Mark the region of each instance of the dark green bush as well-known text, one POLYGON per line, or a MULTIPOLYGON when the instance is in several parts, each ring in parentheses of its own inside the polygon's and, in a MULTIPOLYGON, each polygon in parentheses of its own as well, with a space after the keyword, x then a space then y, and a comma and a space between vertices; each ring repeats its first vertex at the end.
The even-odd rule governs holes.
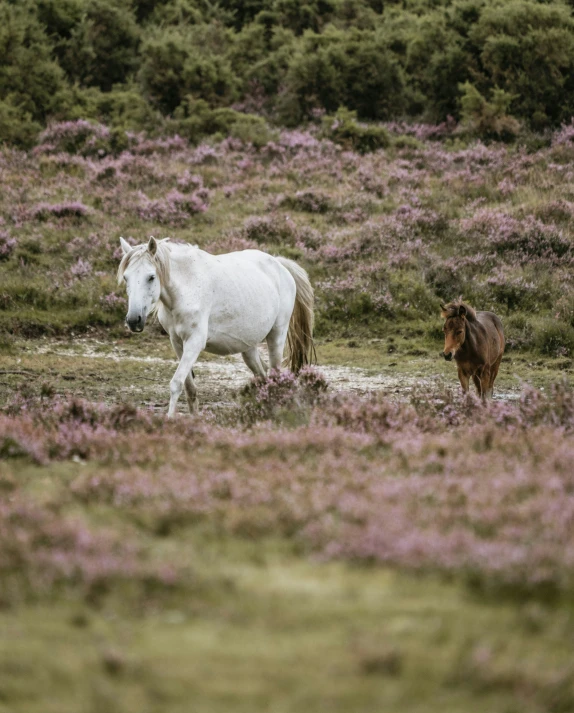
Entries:
POLYGON ((151 102, 166 112, 173 112, 188 95, 207 101, 209 104, 219 106, 227 104, 237 96, 239 83, 229 61, 219 49, 229 41, 228 32, 220 29, 216 26, 203 25, 192 27, 170 27, 156 30, 144 43, 142 49, 142 64, 139 76, 144 91, 151 102))
POLYGON ((223 137, 228 135, 241 140, 245 143, 250 143, 257 147, 263 146, 272 139, 273 135, 266 121, 261 117, 236 111, 228 108, 211 109, 206 101, 188 96, 174 112, 174 118, 167 123, 169 130, 177 133, 195 143, 207 136, 219 134, 223 137))
POLYGON ((31 115, 6 101, 0 101, 0 142, 4 142, 24 148, 29 148, 34 144, 42 126, 38 123, 33 121, 31 115))
POLYGON ((139 66, 138 50, 141 31, 137 23, 129 0, 87 0, 79 22, 72 30, 70 38, 63 43, 61 64, 70 78, 86 86, 95 86, 105 91, 110 91, 115 84, 125 82, 139 66))
POLYGON ((469 32, 469 38, 480 54, 480 61, 485 89, 497 87, 515 96, 514 105, 515 114, 526 119, 537 129, 549 123, 567 119, 574 113, 574 97, 571 91, 574 85, 574 21, 572 17, 572 8, 561 2, 537 2, 533 0, 511 0, 503 3, 491 2, 485 4, 477 21, 469 32))
POLYGON ((512 116, 508 114, 509 108, 516 96, 497 88, 491 91, 491 100, 487 101, 469 81, 461 86, 461 116, 463 128, 471 134, 483 137, 507 140, 515 138, 520 133, 520 123, 512 116))
POLYGON ((373 32, 353 30, 344 32, 329 26, 322 35, 307 31, 298 43, 296 51, 291 58, 285 78, 286 90, 296 105, 300 118, 311 116, 312 110, 320 107, 332 112, 343 106, 356 111, 363 117, 369 119, 386 119, 400 114, 404 106, 404 82, 400 68, 390 52, 373 32))
MULTIPOLYGON (((332 116, 342 107, 355 112, 360 121, 411 118, 440 122, 450 116, 463 121, 466 134, 512 140, 520 133, 558 126, 574 115, 574 7, 563 0, 446 0, 431 3, 420 1, 383 3, 379 0, 221 0, 216 3, 190 0, 2 0, 0 8, 0 140, 27 147, 48 120, 91 119, 126 129, 163 131, 166 119, 184 123, 187 135, 214 133, 205 126, 218 124, 214 132, 229 131, 230 117, 195 117, 188 109, 190 100, 207 102, 207 110, 236 108, 292 126, 326 113, 332 116)), ((376 128, 351 126, 352 136, 340 136, 341 142, 365 152, 386 143, 376 128)), ((239 121, 233 132, 253 144, 259 128, 251 121, 239 121)))
POLYGON ((388 147, 390 143, 390 138, 388 133, 383 127, 364 125, 357 122, 356 112, 352 112, 346 109, 339 109, 334 117, 329 116, 323 118, 323 135, 331 140, 347 149, 351 149, 363 154, 388 147))
MULTIPOLYGON (((45 121, 47 117, 57 109, 59 92, 64 88, 64 73, 60 67, 51 57, 51 45, 41 25, 32 12, 32 6, 26 2, 16 5, 10 5, 5 2, 0 4, 0 100, 6 103, 8 107, 4 109, 4 122, 10 125, 15 110, 29 125, 29 121, 45 121)), ((9 138, 13 131, 0 138, 9 138)))

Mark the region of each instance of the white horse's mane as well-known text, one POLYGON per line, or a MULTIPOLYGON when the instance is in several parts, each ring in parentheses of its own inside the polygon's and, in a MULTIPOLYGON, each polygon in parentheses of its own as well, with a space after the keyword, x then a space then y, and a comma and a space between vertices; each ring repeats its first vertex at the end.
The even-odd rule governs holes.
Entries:
POLYGON ((159 279, 162 286, 166 284, 169 278, 171 253, 174 249, 183 248, 197 249, 197 245, 171 243, 170 238, 165 238, 157 241, 157 251, 152 255, 148 249, 148 243, 144 243, 136 246, 128 253, 124 255, 118 268, 117 279, 120 284, 129 265, 139 260, 146 259, 155 267, 159 279))

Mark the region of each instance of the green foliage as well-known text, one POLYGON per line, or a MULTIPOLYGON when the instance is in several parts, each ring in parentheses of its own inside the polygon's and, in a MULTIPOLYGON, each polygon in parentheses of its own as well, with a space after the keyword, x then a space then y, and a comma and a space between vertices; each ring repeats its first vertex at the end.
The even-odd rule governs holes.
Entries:
POLYGON ((34 144, 41 127, 38 123, 33 121, 30 114, 19 109, 8 101, 0 101, 0 141, 15 145, 24 148, 30 147, 34 144))
POLYGON ((230 106, 238 100, 243 111, 262 114, 291 127, 322 113, 332 114, 344 106, 363 120, 416 118, 439 123, 450 116, 462 120, 472 136, 514 138, 520 125, 536 131, 565 122, 574 114, 574 8, 563 0, 451 0, 429 3, 416 0, 383 4, 378 0, 262 0, 207 2, 196 0, 26 0, 18 2, 0 1, 0 140, 26 146, 46 121, 87 118, 130 129, 162 130, 165 116, 188 119, 189 98, 205 101, 211 110, 230 106))
POLYGON ((228 108, 211 109, 206 101, 189 96, 177 109, 174 114, 174 118, 168 122, 167 126, 169 130, 182 136, 194 143, 209 135, 231 136, 258 147, 265 145, 273 137, 265 120, 261 117, 236 111, 228 108))
POLYGON ((531 0, 513 0, 503 3, 488 3, 468 35, 480 53, 480 60, 484 77, 483 83, 490 87, 497 86, 516 95, 516 112, 518 116, 528 117, 534 127, 540 128, 550 122, 555 122, 569 118, 574 110, 574 101, 571 94, 574 69, 574 22, 571 9, 561 2, 542 3, 531 0))
POLYGON ((374 33, 354 30, 346 32, 330 27, 321 35, 309 31, 304 34, 290 62, 285 79, 286 90, 294 106, 294 115, 300 119, 310 116, 313 109, 323 108, 330 112, 344 106, 357 111, 362 117, 370 119, 385 119, 400 113, 403 106, 403 92, 404 84, 400 68, 387 49, 374 33))
POLYGON ((510 95, 502 89, 496 88, 491 91, 491 102, 486 100, 470 82, 466 82, 461 88, 462 93, 461 102, 461 115, 463 127, 472 135, 504 139, 511 139, 516 137, 520 130, 520 123, 507 113, 516 95, 510 95))
POLYGON ((351 149, 363 154, 388 147, 390 142, 389 134, 383 127, 363 125, 357 122, 357 113, 341 108, 334 117, 328 116, 323 118, 323 133, 326 137, 348 149, 351 149))
MULTIPOLYGON (((44 121, 57 107, 58 92, 64 87, 64 73, 57 63, 50 57, 50 43, 38 20, 33 16, 29 3, 23 3, 16 6, 4 3, 0 5, 0 100, 6 102, 9 108, 3 110, 3 124, 11 124, 16 110, 30 128, 23 133, 27 136, 32 129, 30 121, 44 121)), ((14 128, 7 136, 3 134, 0 138, 6 139, 15 133, 14 128)))
POLYGON ((142 49, 142 64, 139 76, 143 89, 150 101, 166 112, 172 112, 190 95, 198 99, 202 99, 213 105, 219 106, 227 104, 237 96, 238 81, 229 61, 218 48, 228 40, 228 32, 217 27, 205 25, 197 27, 171 27, 156 30, 144 43, 142 49))
POLYGON ((535 346, 544 354, 550 356, 570 356, 574 354, 574 328, 568 325, 558 322, 547 322, 539 326, 535 333, 534 338, 535 346))
POLYGON ((95 86, 108 92, 115 84, 125 82, 140 62, 137 54, 140 36, 140 29, 137 24, 129 0, 87 0, 79 23, 74 26, 69 40, 65 41, 62 61, 62 65, 71 79, 78 81, 85 86, 95 86))

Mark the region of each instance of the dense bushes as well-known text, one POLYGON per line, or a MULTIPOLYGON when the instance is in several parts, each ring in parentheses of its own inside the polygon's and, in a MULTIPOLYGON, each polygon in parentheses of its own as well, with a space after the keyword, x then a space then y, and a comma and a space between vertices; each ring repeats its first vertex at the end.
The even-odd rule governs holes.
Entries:
MULTIPOLYGON (((205 3, 194 0, 120 0, 23 0, 19 2, 0 0, 0 140, 29 146, 48 119, 93 119, 124 128, 177 131, 177 119, 194 120, 194 102, 203 101, 210 110, 237 105, 244 112, 256 113, 291 126, 325 113, 333 114, 343 107, 356 112, 360 120, 385 120, 410 116, 432 121, 463 118, 469 133, 513 139, 521 125, 537 130, 566 121, 574 112, 574 20, 572 7, 563 0, 540 2, 536 0, 445 0, 441 3, 362 0, 258 0, 205 3)), ((204 122, 196 136, 187 124, 189 138, 222 129, 204 122)))

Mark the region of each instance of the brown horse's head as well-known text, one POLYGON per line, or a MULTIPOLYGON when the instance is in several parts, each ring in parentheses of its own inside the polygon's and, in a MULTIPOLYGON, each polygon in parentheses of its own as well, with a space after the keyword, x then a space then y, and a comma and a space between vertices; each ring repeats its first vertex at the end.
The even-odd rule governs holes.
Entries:
POLYGON ((441 305, 441 315, 445 320, 443 330, 445 337, 445 342, 443 354, 444 358, 448 361, 452 360, 456 353, 464 343, 466 335, 466 324, 467 316, 470 308, 460 302, 456 302, 445 306, 441 305))

